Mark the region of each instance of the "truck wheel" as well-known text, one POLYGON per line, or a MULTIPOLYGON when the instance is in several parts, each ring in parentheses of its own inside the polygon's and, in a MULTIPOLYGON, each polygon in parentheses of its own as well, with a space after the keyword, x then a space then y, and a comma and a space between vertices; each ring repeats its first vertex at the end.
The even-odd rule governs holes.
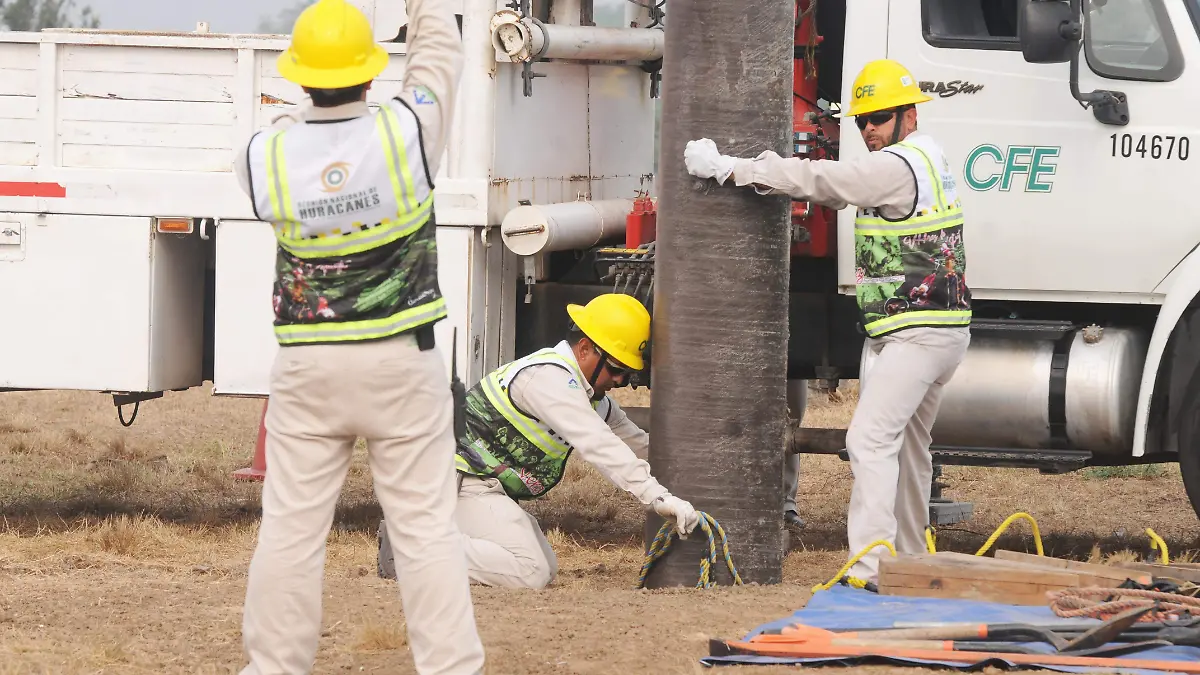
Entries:
POLYGON ((385 522, 381 520, 377 535, 379 543, 378 554, 377 569, 378 577, 386 579, 396 579, 394 557, 386 527, 385 522))
POLYGON ((1193 385, 1188 387, 1180 407, 1176 424, 1179 442, 1179 464, 1186 493, 1195 513, 1200 517, 1200 378, 1193 378, 1193 385))
POLYGON ((1171 426, 1176 433, 1178 442, 1178 459, 1185 490, 1194 511, 1200 517, 1200 312, 1192 311, 1182 316, 1172 340, 1169 368, 1164 371, 1170 373, 1169 393, 1171 401, 1178 400, 1178 406, 1172 405, 1169 413, 1174 418, 1171 426))

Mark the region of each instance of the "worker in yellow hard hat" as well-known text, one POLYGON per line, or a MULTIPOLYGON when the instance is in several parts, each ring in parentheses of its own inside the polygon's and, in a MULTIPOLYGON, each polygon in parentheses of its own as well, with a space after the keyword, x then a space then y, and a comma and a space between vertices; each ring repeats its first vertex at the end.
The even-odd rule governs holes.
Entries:
POLYGON ((470 389, 466 401, 466 433, 458 439, 456 466, 459 473, 458 524, 464 535, 468 569, 473 583, 514 588, 542 588, 552 582, 557 572, 556 556, 536 520, 518 502, 545 496, 563 477, 568 457, 575 451, 614 484, 673 523, 679 536, 685 537, 699 525, 699 516, 690 503, 670 494, 651 474, 649 464, 637 456, 647 450, 649 438, 606 393, 614 387, 623 386, 633 372, 644 368, 643 353, 650 336, 650 314, 638 300, 626 294, 611 293, 598 296, 585 305, 567 305, 572 324, 565 340, 498 368, 470 389))
MULTIPOLYGON (((930 101, 910 72, 895 60, 883 59, 866 64, 849 90, 850 104, 843 116, 853 118, 869 153, 849 161, 785 158, 769 150, 750 160, 721 155, 711 139, 690 140, 684 152, 685 167, 692 175, 752 187, 761 195, 783 194, 840 209, 850 204, 858 207, 855 225, 857 298, 869 369, 860 374, 860 398, 845 440, 854 478, 848 518, 849 543, 852 555, 878 540, 890 541, 900 553, 924 552, 932 478, 931 433, 944 389, 964 357, 970 340, 971 294, 966 284, 964 216, 951 166, 941 146, 927 133, 918 130, 917 105, 930 101)), ((880 548, 872 550, 852 567, 845 582, 864 588, 877 581, 880 548)))
POLYGON ((389 63, 389 53, 375 41, 367 16, 345 0, 318 0, 298 15, 289 46, 276 61, 281 76, 301 87, 311 101, 281 116, 238 148, 234 167, 258 219, 272 225, 277 244, 274 273, 274 334, 280 347, 270 377, 262 522, 249 572, 243 620, 243 642, 250 661, 241 674, 311 673, 321 632, 322 580, 326 540, 357 438, 365 438, 376 495, 386 518, 400 579, 400 591, 415 671, 427 675, 481 674, 485 657, 476 626, 461 536, 454 519, 456 491, 452 393, 444 362, 434 341, 434 324, 448 315, 438 280, 433 186, 452 120, 464 56, 450 0, 408 0, 409 30, 403 84, 393 99, 383 95, 377 112, 367 107, 367 91, 389 63))

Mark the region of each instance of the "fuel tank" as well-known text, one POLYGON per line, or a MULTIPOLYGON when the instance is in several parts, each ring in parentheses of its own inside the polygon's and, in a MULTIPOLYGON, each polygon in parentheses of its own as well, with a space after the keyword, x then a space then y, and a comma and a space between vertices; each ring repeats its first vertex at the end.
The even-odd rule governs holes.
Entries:
MULTIPOLYGON (((1135 407, 1149 336, 1141 329, 1090 326, 1063 332, 1050 338, 1016 337, 989 331, 974 331, 967 354, 943 392, 940 408, 931 434, 933 445, 1017 449, 1084 449, 1098 455, 1130 454, 1134 433, 1135 407)), ((870 387, 870 369, 877 357, 864 345, 860 386, 870 387)))

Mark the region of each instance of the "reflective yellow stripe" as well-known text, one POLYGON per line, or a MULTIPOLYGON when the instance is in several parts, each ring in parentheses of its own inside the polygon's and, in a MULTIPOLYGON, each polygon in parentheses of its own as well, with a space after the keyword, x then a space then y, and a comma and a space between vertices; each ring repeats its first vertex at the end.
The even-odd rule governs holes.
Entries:
POLYGON ((295 232, 297 225, 291 216, 291 205, 287 200, 290 193, 287 184, 286 167, 281 157, 283 132, 279 131, 272 134, 266 141, 265 165, 267 174, 268 192, 269 197, 276 216, 281 220, 277 225, 280 231, 286 235, 289 227, 295 232))
POLYGON ((444 297, 438 300, 401 311, 385 318, 353 321, 281 325, 274 328, 276 336, 281 345, 301 342, 333 342, 384 338, 406 331, 447 316, 446 303, 444 297))
POLYGON ((399 143, 393 129, 400 124, 394 112, 384 105, 379 116, 383 132, 380 136, 386 146, 384 151, 394 160, 390 168, 393 187, 396 192, 396 200, 398 205, 402 204, 405 210, 412 210, 411 200, 416 191, 408 160, 406 143, 401 138, 399 143))
POLYGON ((872 236, 902 236, 926 233, 964 224, 964 215, 961 209, 954 208, 949 212, 939 212, 898 222, 892 222, 875 218, 858 218, 855 222, 855 233, 859 235, 872 236))
MULTIPOLYGON (((475 475, 481 475, 467 461, 463 456, 456 454, 455 457, 455 466, 456 470, 475 475)), ((477 447, 475 451, 478 451, 477 447)))
POLYGON ((285 239, 280 241, 280 245, 290 253, 302 258, 312 258, 342 256, 376 248, 408 236, 416 232, 428 222, 432 212, 434 198, 431 194, 416 210, 394 219, 386 220, 374 227, 342 235, 300 239, 285 239))
POLYGON ((969 310, 921 310, 917 311, 909 311, 877 320, 866 324, 863 329, 872 337, 901 328, 911 327, 917 325, 929 325, 946 326, 969 325, 973 313, 969 310))
POLYGON ((411 192, 411 183, 401 184, 401 173, 398 169, 400 160, 397 156, 398 147, 395 142, 388 110, 386 106, 382 106, 377 116, 378 135, 382 143, 387 163, 390 179, 398 208, 405 210, 411 210, 408 197, 411 192))
POLYGON ((485 395, 494 408, 499 412, 527 439, 548 455, 558 458, 564 455, 568 450, 567 446, 559 444, 547 433, 543 431, 530 419, 523 415, 512 406, 506 393, 500 389, 498 382, 499 377, 489 377, 482 382, 482 388, 485 395))

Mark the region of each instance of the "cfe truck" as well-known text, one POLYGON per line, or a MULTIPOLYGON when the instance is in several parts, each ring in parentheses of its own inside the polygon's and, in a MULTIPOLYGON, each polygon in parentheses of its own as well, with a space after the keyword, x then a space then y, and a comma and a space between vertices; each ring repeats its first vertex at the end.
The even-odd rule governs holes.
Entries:
MULTIPOLYGON (((972 347, 948 388, 933 434, 935 462, 1070 471, 1086 466, 1178 461, 1193 508, 1200 506, 1200 259, 1200 225, 1191 223, 1191 124, 1184 113, 1200 82, 1200 22, 1199 0, 797 0, 795 18, 793 153, 805 157, 851 159, 867 152, 852 121, 834 116, 860 67, 884 56, 907 65, 933 100, 919 107, 919 125, 944 144, 966 213, 967 260, 948 261, 929 284, 960 274, 975 295, 972 347)), ((0 390, 75 389, 111 394, 124 424, 123 407, 211 381, 214 395, 263 397, 276 344, 271 331, 274 241, 270 225, 257 221, 231 170, 235 148, 304 95, 274 71, 287 36, 210 33, 203 24, 190 34, 64 30, 0 33, 0 281, 8 317, 0 337, 0 390)), ((663 77, 663 37, 671 22, 667 0, 628 0, 618 18, 599 25, 593 0, 459 0, 465 59, 459 106, 436 186, 440 279, 451 313, 435 332, 468 386, 503 362, 561 339, 567 325, 564 306, 615 289, 654 304, 655 171, 683 158, 657 156, 658 93, 663 77)), ((793 203, 788 359, 777 367, 790 381, 855 379, 868 370, 855 300, 854 211, 793 203)), ((358 0, 394 60, 368 94, 373 105, 395 94, 403 74, 406 15, 400 0, 358 0)), ((841 452, 839 432, 796 428, 785 452, 841 452)))

